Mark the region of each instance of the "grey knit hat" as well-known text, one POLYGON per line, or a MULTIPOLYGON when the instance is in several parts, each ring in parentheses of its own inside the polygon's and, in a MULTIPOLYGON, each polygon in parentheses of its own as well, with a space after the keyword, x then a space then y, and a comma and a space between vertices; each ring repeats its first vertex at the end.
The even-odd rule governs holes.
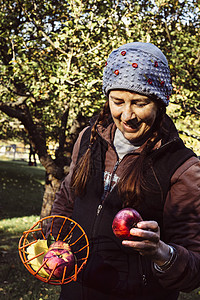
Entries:
POLYGON ((109 56, 103 74, 103 93, 108 96, 110 90, 119 89, 127 90, 146 95, 161 100, 167 106, 169 103, 169 98, 172 91, 171 78, 167 60, 165 56, 161 51, 161 50, 151 43, 133 42, 124 45, 113 51, 109 56))

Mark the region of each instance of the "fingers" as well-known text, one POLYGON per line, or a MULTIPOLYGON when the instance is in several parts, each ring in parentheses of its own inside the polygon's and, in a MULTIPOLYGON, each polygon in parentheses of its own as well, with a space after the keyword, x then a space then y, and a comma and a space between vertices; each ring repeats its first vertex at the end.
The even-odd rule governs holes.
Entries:
POLYGON ((135 227, 130 230, 130 234, 134 237, 134 236, 142 238, 143 240, 147 240, 152 241, 156 243, 159 241, 160 237, 160 229, 157 222, 153 221, 142 221, 137 224, 137 227, 135 227))
POLYGON ((137 224, 137 228, 139 228, 145 230, 150 230, 154 232, 158 232, 159 231, 159 227, 157 222, 155 221, 142 221, 138 223, 137 224))
POLYGON ((158 243, 160 238, 160 236, 156 233, 158 232, 149 231, 151 230, 145 230, 136 228, 132 228, 134 229, 131 229, 130 233, 133 237, 134 240, 134 237, 139 237, 141 241, 142 239, 143 241, 145 240, 150 241, 156 243, 158 243))
POLYGON ((154 257, 156 255, 157 249, 156 245, 155 244, 151 242, 146 240, 138 242, 139 241, 129 241, 125 240, 121 243, 126 247, 132 248, 133 250, 138 251, 141 255, 150 257, 154 257))
POLYGON ((158 250, 159 245, 160 241, 160 230, 157 222, 153 221, 142 221, 137 224, 137 227, 131 229, 130 232, 133 238, 132 240, 125 240, 121 243, 126 247, 130 247, 137 251, 142 255, 154 256, 158 250))

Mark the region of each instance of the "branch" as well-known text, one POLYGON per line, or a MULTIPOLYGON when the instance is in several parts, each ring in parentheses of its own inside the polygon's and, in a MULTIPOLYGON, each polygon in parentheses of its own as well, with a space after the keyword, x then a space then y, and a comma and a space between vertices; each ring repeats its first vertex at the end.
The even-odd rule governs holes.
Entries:
POLYGON ((14 63, 16 60, 15 51, 15 47, 14 42, 12 39, 11 42, 12 47, 13 59, 14 63))
POLYGON ((67 70, 66 74, 68 75, 68 74, 70 70, 72 57, 73 57, 73 49, 72 47, 71 52, 69 58, 68 65, 67 66, 67 70))
POLYGON ((198 51, 198 56, 196 60, 194 62, 194 66, 196 66, 200 61, 200 51, 198 51))
MULTIPOLYGON (((23 96, 19 97, 17 101, 13 102, 6 102, 7 107, 19 107, 21 105, 25 104, 27 99, 29 98, 29 96, 25 97, 21 97, 23 96)), ((3 101, 2 104, 3 106, 3 101)), ((0 106, 1 108, 1 103, 0 106)))
POLYGON ((170 44, 172 44, 171 36, 170 35, 167 24, 167 21, 165 21, 165 28, 167 35, 167 36, 169 40, 170 44))
POLYGON ((5 85, 5 82, 4 84, 3 80, 0 79, 0 81, 3 87, 5 88, 10 92, 21 97, 26 97, 27 98, 32 97, 34 96, 30 93, 31 94, 25 94, 21 92, 18 90, 16 91, 10 88, 9 86, 5 85))
POLYGON ((40 26, 35 23, 36 22, 32 20, 32 21, 38 30, 45 38, 51 45, 63 54, 67 56, 69 54, 56 45, 55 44, 49 37, 50 36, 47 36, 45 32, 42 30, 40 26))
POLYGON ((22 7, 24 6, 22 4, 21 7, 25 15, 26 15, 30 22, 32 22, 35 26, 37 28, 38 32, 40 32, 47 41, 55 48, 63 54, 66 55, 68 55, 67 52, 66 52, 56 45, 55 44, 49 37, 42 29, 41 25, 39 25, 38 26, 37 21, 30 17, 26 10, 22 7))
POLYGON ((3 103, 0 103, 0 110, 9 116, 15 118, 19 119, 20 121, 22 120, 24 115, 22 110, 14 108, 10 106, 3 103))
POLYGON ((189 137, 191 137, 199 141, 200 141, 200 137, 192 134, 190 134, 184 131, 180 130, 179 133, 185 135, 189 137))
MULTIPOLYGON (((83 53, 85 54, 89 54, 90 53, 102 46, 102 44, 98 44, 98 45, 91 49, 86 52, 83 53)), ((79 54, 77 55, 75 56, 78 57, 79 57, 83 55, 84 54, 79 54)))

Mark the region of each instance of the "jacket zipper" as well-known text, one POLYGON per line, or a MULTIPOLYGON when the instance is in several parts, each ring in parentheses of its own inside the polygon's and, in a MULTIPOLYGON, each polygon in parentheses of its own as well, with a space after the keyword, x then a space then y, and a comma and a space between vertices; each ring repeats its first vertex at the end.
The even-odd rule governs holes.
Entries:
MULTIPOLYGON (((111 189, 112 182, 116 171, 118 167, 121 162, 127 155, 131 155, 131 153, 126 154, 120 161, 119 159, 119 157, 115 165, 114 166, 111 178, 110 180, 109 187, 106 191, 105 190, 101 199, 101 203, 98 206, 96 212, 96 217, 93 228, 94 228, 96 224, 97 218, 99 215, 103 207, 103 204, 111 189)), ((94 235, 95 229, 91 232, 93 232, 94 235)), ((117 156, 118 158, 118 155, 117 156)))
POLYGON ((96 231, 96 224, 100 213, 103 207, 103 204, 105 200, 111 189, 111 186, 114 175, 119 165, 124 158, 125 156, 130 155, 130 153, 126 154, 120 161, 118 155, 115 150, 112 144, 105 140, 100 134, 97 129, 97 131, 98 135, 108 144, 113 148, 116 154, 118 159, 113 169, 113 170, 110 182, 109 187, 106 191, 105 190, 101 199, 101 203, 98 206, 96 212, 96 214, 92 231, 92 237, 93 237, 96 231))
POLYGON ((102 207, 102 204, 99 204, 97 208, 96 216, 98 216, 101 211, 102 207))
POLYGON ((113 169, 112 175, 110 180, 109 187, 103 194, 102 199, 101 197, 101 202, 98 206, 96 212, 95 220, 94 223, 92 233, 92 237, 94 237, 96 230, 97 221, 101 211, 103 207, 103 204, 107 196, 111 189, 111 186, 114 175, 119 165, 119 160, 118 160, 115 165, 113 169))
MULTIPOLYGON (((93 226, 92 233, 92 237, 94 237, 96 232, 97 223, 98 219, 103 207, 103 204, 111 189, 112 181, 116 171, 119 165, 124 158, 125 156, 130 155, 130 154, 131 153, 127 154, 120 160, 118 159, 115 165, 114 166, 112 174, 109 185, 109 187, 103 194, 102 199, 101 197, 101 202, 98 206, 96 212, 95 220, 93 226)), ((143 264, 142 263, 141 256, 139 259, 139 262, 141 270, 140 270, 142 278, 143 285, 146 286, 147 284, 147 280, 143 264)), ((111 143, 110 145, 112 146, 111 143)), ((118 155, 116 156, 118 157, 118 155)))

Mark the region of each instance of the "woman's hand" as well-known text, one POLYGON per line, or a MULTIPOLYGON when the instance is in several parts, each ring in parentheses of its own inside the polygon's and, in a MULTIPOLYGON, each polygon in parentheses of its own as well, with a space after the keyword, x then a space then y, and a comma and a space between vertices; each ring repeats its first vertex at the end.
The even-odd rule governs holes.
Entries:
POLYGON ((142 256, 147 256, 154 262, 159 266, 162 266, 164 263, 170 259, 170 250, 169 246, 162 241, 160 239, 160 229, 157 222, 153 221, 142 221, 137 224, 137 227, 135 227, 130 230, 130 234, 133 236, 133 240, 126 240, 122 241, 122 244, 127 247, 130 247, 139 252, 142 256))

